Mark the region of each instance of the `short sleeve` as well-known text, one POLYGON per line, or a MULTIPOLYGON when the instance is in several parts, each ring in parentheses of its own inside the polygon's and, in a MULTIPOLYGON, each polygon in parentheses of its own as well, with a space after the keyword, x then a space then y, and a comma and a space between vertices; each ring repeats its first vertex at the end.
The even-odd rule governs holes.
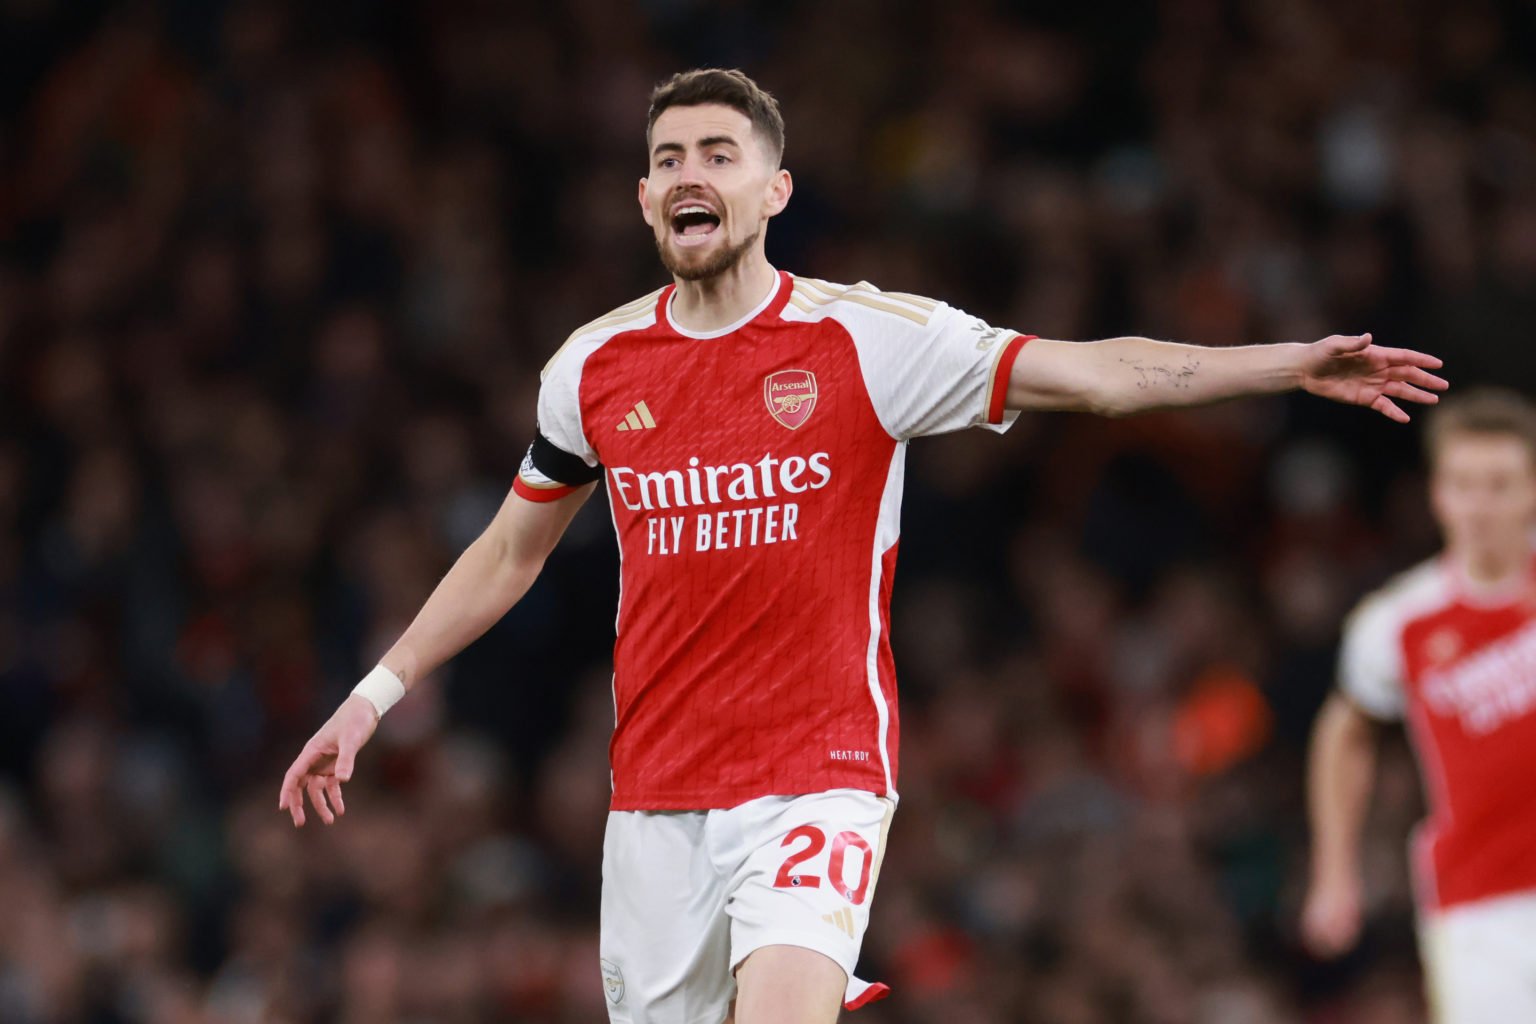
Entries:
POLYGON ((936 303, 926 318, 888 318, 886 335, 860 348, 865 374, 880 418, 898 439, 949 432, 976 426, 1004 432, 1018 415, 1005 408, 1008 378, 1019 351, 1032 336, 990 326, 984 320, 942 303, 936 303))
POLYGON ((1400 624, 1390 605, 1379 598, 1372 598, 1361 604, 1346 621, 1338 668, 1339 689, 1356 705, 1373 718, 1396 721, 1404 715, 1404 703, 1400 624))
POLYGON ((535 501, 553 501, 599 478, 602 472, 597 454, 588 442, 583 430, 579 397, 580 359, 556 357, 545 373, 540 387, 537 416, 537 434, 522 463, 513 487, 520 496, 535 501))

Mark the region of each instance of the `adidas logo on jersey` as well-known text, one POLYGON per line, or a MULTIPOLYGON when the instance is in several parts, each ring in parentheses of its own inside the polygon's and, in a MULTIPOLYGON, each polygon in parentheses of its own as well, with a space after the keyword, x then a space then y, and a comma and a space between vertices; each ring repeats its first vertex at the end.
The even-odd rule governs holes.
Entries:
POLYGON ((822 920, 832 925, 852 938, 856 938, 852 913, 848 908, 844 907, 832 914, 822 915, 822 920))
POLYGON ((649 429, 655 428, 657 424, 646 404, 643 400, 638 402, 635 406, 617 426, 618 431, 649 429))

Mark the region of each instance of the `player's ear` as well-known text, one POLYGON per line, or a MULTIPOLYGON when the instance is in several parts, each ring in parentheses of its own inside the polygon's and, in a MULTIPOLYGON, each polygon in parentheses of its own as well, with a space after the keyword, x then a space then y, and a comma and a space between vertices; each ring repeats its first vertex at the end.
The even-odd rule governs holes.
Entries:
POLYGON ((652 213, 647 202, 647 196, 648 180, 645 176, 638 180, 638 200, 644 221, 649 226, 654 226, 653 217, 652 213))
POLYGON ((765 196, 764 211, 767 217, 775 216, 785 208, 793 191, 793 184, 791 175, 786 169, 780 168, 774 172, 770 181, 765 196))

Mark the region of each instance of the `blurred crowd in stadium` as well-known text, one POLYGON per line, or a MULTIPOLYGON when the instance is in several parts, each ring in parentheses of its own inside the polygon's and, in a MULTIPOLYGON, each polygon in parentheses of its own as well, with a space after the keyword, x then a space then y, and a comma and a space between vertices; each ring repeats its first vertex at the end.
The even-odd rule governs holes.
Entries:
MULTIPOLYGON (((329 4, 2 0, 0 21, 0 1020, 8 1022, 590 1022, 605 1018, 595 949, 616 555, 601 497, 586 507, 533 593, 488 637, 393 712, 363 756, 339 826, 296 832, 275 805, 285 763, 407 622, 451 559, 491 517, 531 437, 538 368, 572 328, 665 281, 633 203, 652 82, 692 64, 742 65, 784 102, 796 196, 768 237, 778 267, 937 295, 995 322, 1053 338, 1137 333, 1219 345, 1361 331, 1444 355, 1451 380, 1536 385, 1536 8, 1515 2, 1258 0, 1036 5, 970 1, 329 4)), ((1369 841, 1373 926, 1362 949, 1338 965, 1309 961, 1293 938, 1304 859, 1302 756, 1312 714, 1329 686, 1339 620, 1363 590, 1433 550, 1414 430, 1300 397, 1133 420, 1029 418, 1004 438, 948 437, 914 445, 894 617, 903 699, 901 801, 861 973, 893 983, 895 996, 856 1015, 868 1024, 1407 1023, 1421 1018, 1403 844, 1419 803, 1411 762, 1394 747, 1369 841)))

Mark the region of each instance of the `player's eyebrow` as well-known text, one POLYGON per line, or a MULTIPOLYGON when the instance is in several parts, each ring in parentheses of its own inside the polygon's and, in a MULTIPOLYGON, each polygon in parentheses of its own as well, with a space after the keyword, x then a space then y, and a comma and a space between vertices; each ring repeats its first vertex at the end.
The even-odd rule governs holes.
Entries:
MULTIPOLYGON (((699 139, 696 145, 700 148, 706 148, 717 145, 729 145, 740 149, 740 144, 730 135, 714 135, 699 139)), ((685 146, 677 142, 663 142, 657 144, 653 150, 653 157, 666 153, 685 153, 685 146)))

